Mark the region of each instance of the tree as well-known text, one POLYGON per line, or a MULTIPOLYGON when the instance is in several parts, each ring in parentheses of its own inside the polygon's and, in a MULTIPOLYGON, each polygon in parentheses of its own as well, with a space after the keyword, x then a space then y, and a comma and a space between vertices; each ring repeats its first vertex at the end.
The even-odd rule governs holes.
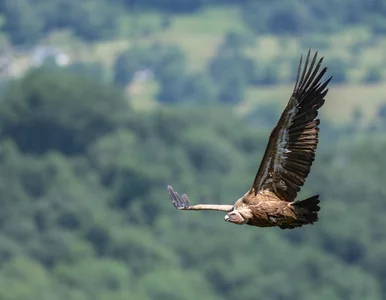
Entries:
POLYGON ((168 103, 172 103, 183 102, 185 95, 185 91, 187 83, 187 65, 186 58, 184 53, 179 47, 174 46, 172 47, 165 47, 161 48, 160 58, 156 65, 155 71, 155 75, 161 86, 160 90, 157 97, 160 102, 168 103))
POLYGON ((382 75, 381 70, 377 67, 373 67, 368 70, 366 75, 364 79, 364 82, 367 83, 374 83, 378 82, 382 80, 382 75))
POLYGON ((12 137, 23 152, 42 153, 55 149, 62 151, 67 154, 74 154, 84 150, 91 141, 102 135, 112 131, 126 120, 129 113, 127 102, 122 92, 114 88, 81 76, 75 76, 70 73, 56 69, 50 69, 41 68, 32 71, 19 81, 13 82, 5 92, 2 104, 0 128, 4 137, 12 137))
POLYGON ((4 0, 0 3, 3 14, 5 18, 3 29, 7 34, 12 43, 18 45, 30 45, 35 43, 41 36, 44 25, 42 21, 39 17, 35 8, 28 0, 4 0))
POLYGON ((193 103, 197 102, 206 103, 212 101, 215 97, 216 92, 209 77, 202 73, 190 74, 187 69, 187 64, 185 55, 181 49, 175 46, 167 46, 160 44, 154 44, 147 47, 135 47, 128 50, 123 53, 117 58, 114 68, 114 82, 121 86, 125 86, 131 83, 137 73, 143 72, 145 81, 153 78, 159 82, 160 88, 156 98, 163 103, 193 103))
POLYGON ((305 32, 309 32, 313 29, 316 22, 314 18, 312 18, 311 6, 309 2, 305 3, 298 1, 289 2, 281 0, 270 1, 268 5, 262 1, 249 1, 242 7, 242 17, 247 26, 255 33, 270 33, 280 35, 289 35, 300 34, 305 32))
POLYGON ((83 1, 79 6, 79 2, 75 0, 54 0, 52 1, 38 0, 41 18, 45 21, 46 30, 49 31, 59 28, 71 28, 76 35, 86 40, 91 41, 97 40, 101 38, 113 37, 116 33, 119 26, 119 17, 122 11, 121 6, 116 2, 112 5, 104 0, 89 0, 83 1))
POLYGON ((333 75, 333 81, 331 81, 335 84, 343 83, 347 81, 348 80, 347 75, 347 63, 341 60, 342 59, 333 58, 329 60, 329 65, 328 72, 333 75))
POLYGON ((205 0, 148 0, 145 4, 139 3, 137 4, 142 5, 146 7, 151 7, 160 10, 168 11, 176 13, 191 13, 196 11, 200 8, 202 7, 205 2, 205 0))
POLYGON ((114 82, 119 85, 125 86, 131 83, 136 72, 147 70, 153 72, 157 64, 158 59, 157 46, 154 45, 149 47, 134 47, 127 50, 120 54, 116 60, 114 66, 114 82))
POLYGON ((221 102, 228 103, 233 103, 240 102, 244 97, 245 90, 249 81, 253 81, 255 74, 255 69, 253 60, 245 56, 243 51, 248 44, 249 46, 248 40, 245 36, 231 32, 225 36, 223 43, 218 48, 215 56, 209 63, 209 72, 213 80, 218 85, 218 98, 221 102))
POLYGON ((69 65, 67 69, 71 72, 73 72, 79 76, 88 77, 92 78, 99 81, 104 82, 105 80, 105 72, 104 68, 101 64, 97 62, 93 63, 85 63, 77 62, 79 63, 74 63, 70 65, 69 65))
POLYGON ((205 104, 210 103, 214 103, 217 98, 217 88, 212 80, 209 75, 205 73, 200 73, 198 72, 193 74, 189 74, 186 80, 184 95, 184 102, 199 104, 197 103, 205 104))

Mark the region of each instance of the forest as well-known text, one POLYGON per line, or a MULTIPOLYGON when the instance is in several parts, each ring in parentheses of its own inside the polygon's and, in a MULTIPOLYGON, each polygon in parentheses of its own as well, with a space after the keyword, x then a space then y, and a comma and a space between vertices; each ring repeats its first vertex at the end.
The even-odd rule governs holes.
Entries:
POLYGON ((386 298, 386 189, 386 161, 383 156, 386 145, 385 55, 379 48, 386 40, 386 7, 382 1, 335 0, 327 1, 289 1, 175 0, 85 0, 0 0, 0 44, 4 53, 41 45, 65 29, 71 33, 61 41, 74 59, 64 68, 48 58, 41 66, 28 68, 21 76, 0 76, 0 300, 11 300, 238 299, 307 300, 380 300, 386 298), (300 56, 311 46, 325 56, 324 64, 333 78, 321 115, 319 146, 311 172, 298 198, 321 194, 320 220, 315 224, 292 230, 231 225, 225 222, 223 212, 179 212, 173 207, 166 188, 169 183, 179 192, 188 194, 193 203, 232 204, 251 187, 271 131, 290 96, 300 56), (229 12, 238 12, 233 25, 222 18, 229 12), (342 30, 357 39, 343 39, 337 46, 335 38, 343 35, 342 30), (201 30, 210 22, 213 36, 201 30), (115 47, 114 39, 129 41, 115 47), (208 51, 211 40, 217 41, 212 50, 208 51), (108 51, 97 52, 105 44, 108 51), (342 90, 352 93, 343 98, 342 90))

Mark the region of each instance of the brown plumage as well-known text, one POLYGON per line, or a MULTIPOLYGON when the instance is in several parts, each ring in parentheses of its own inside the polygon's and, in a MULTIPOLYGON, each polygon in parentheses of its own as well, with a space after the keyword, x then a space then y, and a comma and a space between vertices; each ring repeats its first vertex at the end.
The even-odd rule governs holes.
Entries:
POLYGON ((318 220, 319 202, 318 195, 299 201, 294 201, 309 173, 314 160, 317 146, 320 119, 316 119, 318 114, 318 110, 324 103, 324 99, 328 91, 327 86, 331 78, 321 84, 321 80, 328 68, 320 69, 323 57, 316 63, 317 51, 311 61, 309 51, 302 70, 302 56, 300 60, 295 87, 291 97, 278 122, 272 132, 264 155, 251 189, 233 205, 223 205, 201 204, 192 206, 186 194, 181 196, 168 185, 168 190, 174 206, 180 210, 215 210, 229 212, 225 217, 225 221, 240 225, 244 224, 261 227, 272 227, 277 226, 283 229, 290 229, 302 226, 306 224, 312 224, 318 220))

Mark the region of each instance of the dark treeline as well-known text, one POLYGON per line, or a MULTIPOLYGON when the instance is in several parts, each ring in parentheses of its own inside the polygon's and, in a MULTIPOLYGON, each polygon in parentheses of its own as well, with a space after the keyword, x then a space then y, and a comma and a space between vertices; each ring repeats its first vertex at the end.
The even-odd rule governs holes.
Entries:
POLYGON ((71 70, 35 69, 20 79, 12 81, 3 93, 0 103, 0 298, 5 300, 44 299, 111 300, 134 299, 265 299, 376 300, 386 298, 385 191, 383 187, 386 177, 386 162, 383 158, 386 141, 383 109, 368 129, 356 129, 355 123, 337 128, 322 118, 320 143, 315 164, 300 198, 320 192, 322 200, 321 220, 317 223, 293 232, 231 225, 224 222, 222 213, 179 213, 172 207, 165 186, 172 183, 176 189, 186 192, 194 202, 233 203, 239 195, 249 188, 264 150, 270 131, 279 113, 276 108, 256 109, 255 117, 249 115, 249 122, 264 119, 264 126, 248 127, 227 108, 217 106, 177 107, 162 107, 151 112, 133 111, 121 89, 73 74, 71 70))
MULTIPOLYGON (((20 45, 32 45, 48 32, 59 29, 71 29, 74 34, 85 40, 92 41, 109 38, 117 38, 120 34, 120 18, 134 18, 143 11, 156 11, 172 19, 173 15, 181 13, 187 14, 197 12, 204 8, 222 5, 233 5, 239 7, 242 14, 242 18, 248 27, 257 34, 268 33, 280 35, 300 34, 310 32, 333 32, 345 26, 363 25, 372 29, 374 33, 384 33, 386 29, 386 22, 383 17, 386 12, 386 8, 382 1, 332 0, 327 3, 315 0, 307 1, 294 0, 290 2, 283 0, 268 1, 254 0, 151 0, 144 1, 134 0, 89 0, 80 2, 76 0, 0 0, 0 15, 2 19, 2 30, 13 44, 20 45)), ((125 36, 128 31, 124 31, 125 36)))

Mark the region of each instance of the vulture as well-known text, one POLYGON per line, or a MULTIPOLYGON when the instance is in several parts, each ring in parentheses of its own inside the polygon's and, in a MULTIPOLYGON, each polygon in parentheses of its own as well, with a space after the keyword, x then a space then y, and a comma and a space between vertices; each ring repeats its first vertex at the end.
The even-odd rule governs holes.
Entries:
POLYGON ((304 183, 313 163, 318 142, 318 134, 320 121, 317 117, 318 111, 323 105, 328 91, 327 86, 332 77, 322 83, 322 78, 327 71, 327 67, 321 68, 323 57, 317 61, 318 51, 311 58, 309 49, 303 68, 301 55, 295 86, 289 101, 276 125, 272 131, 262 160, 252 186, 249 191, 232 205, 200 204, 192 206, 186 193, 180 196, 169 184, 168 191, 175 209, 188 211, 199 210, 213 210, 226 212, 225 221, 240 225, 246 224, 251 226, 264 227, 278 227, 282 229, 291 229, 314 223, 318 220, 319 202, 319 194, 303 200, 294 200, 304 183))

